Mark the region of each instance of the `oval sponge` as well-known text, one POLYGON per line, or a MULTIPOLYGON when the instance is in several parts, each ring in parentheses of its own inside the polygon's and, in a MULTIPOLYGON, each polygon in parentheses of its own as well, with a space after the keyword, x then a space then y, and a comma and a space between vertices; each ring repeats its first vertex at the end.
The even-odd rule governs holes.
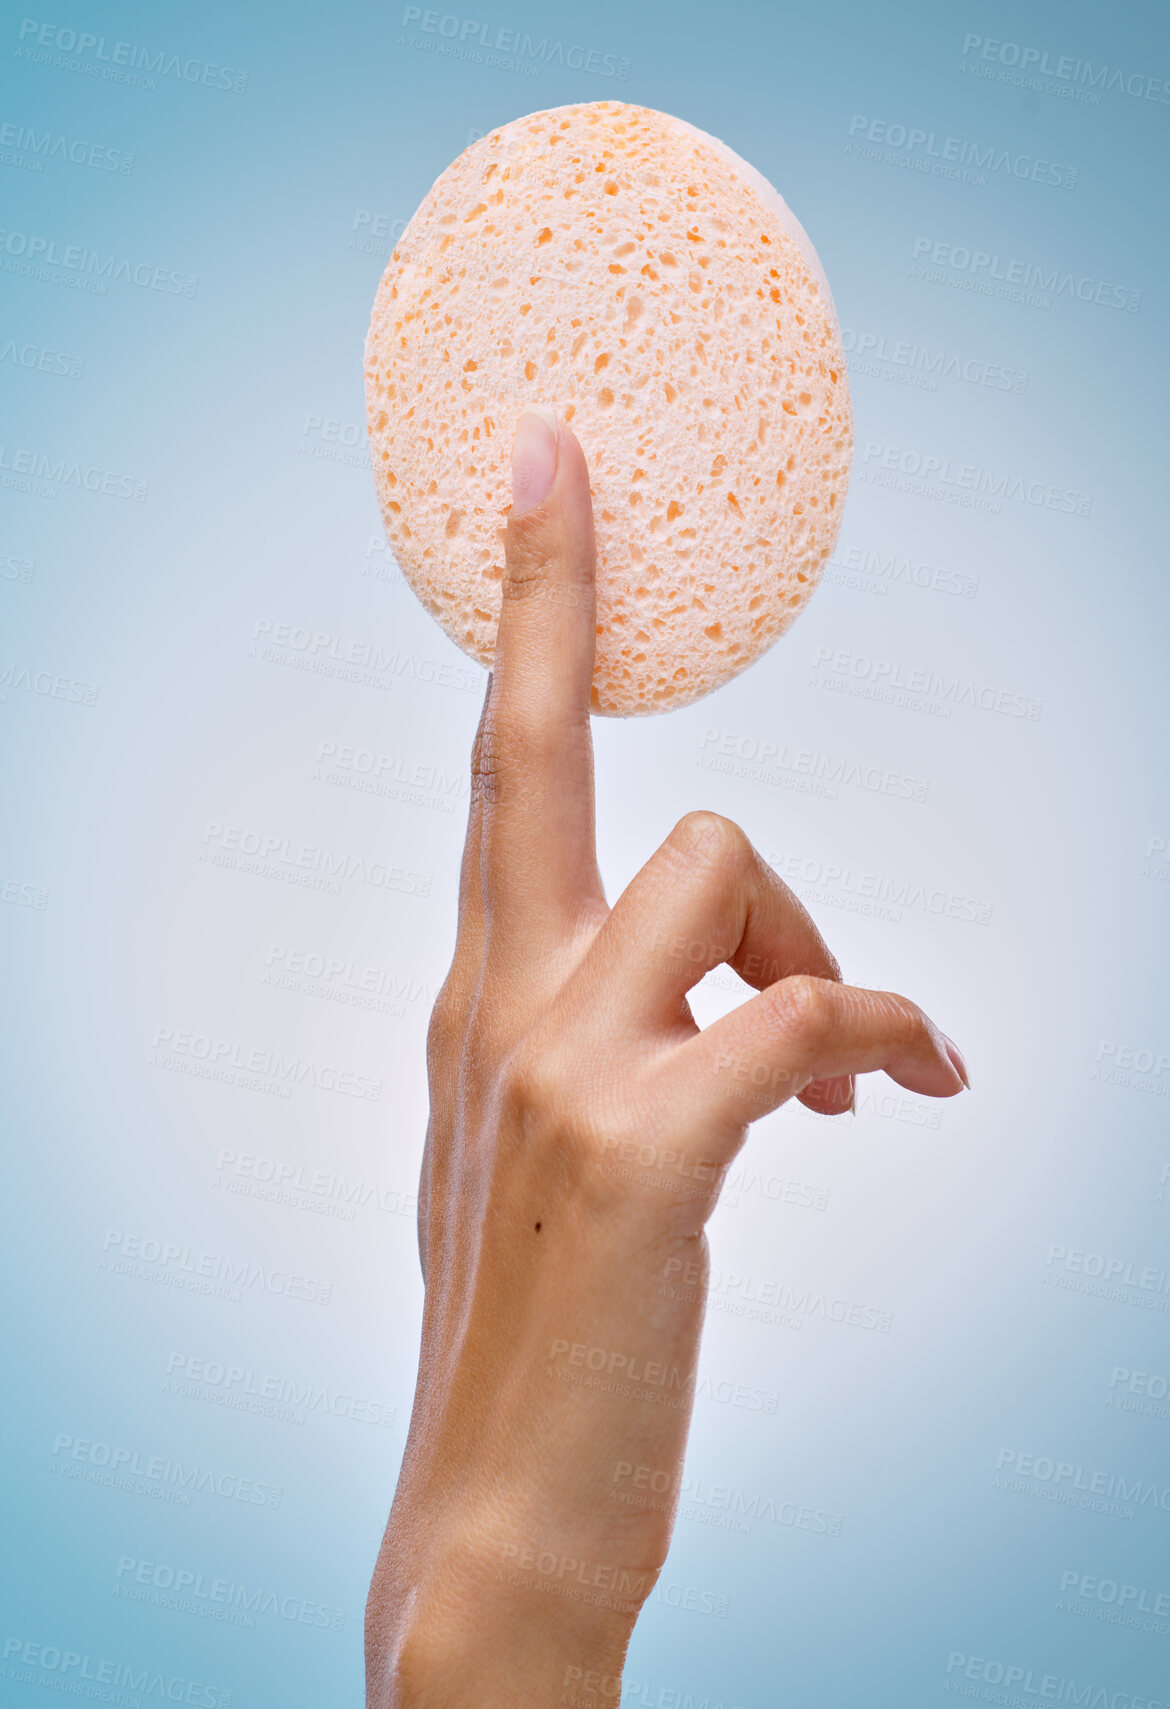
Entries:
POLYGON ((436 181, 393 252, 377 291, 365 348, 366 398, 373 468, 388 541, 414 591, 456 644, 490 669, 501 595, 512 438, 525 403, 550 404, 577 433, 589 462, 597 538, 597 648, 592 705, 601 714, 645 714, 691 703, 745 669, 784 632, 810 595, 839 530, 852 456, 852 422, 844 353, 827 280, 805 232, 766 180, 722 143, 672 116, 634 105, 597 101, 518 118, 469 146, 436 181))

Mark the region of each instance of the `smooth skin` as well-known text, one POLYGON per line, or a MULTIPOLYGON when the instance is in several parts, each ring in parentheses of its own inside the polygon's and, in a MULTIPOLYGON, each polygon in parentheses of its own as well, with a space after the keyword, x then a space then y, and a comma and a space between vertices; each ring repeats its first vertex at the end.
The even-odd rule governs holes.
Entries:
POLYGON ((365 1613, 368 1709, 504 1709, 615 1705, 631 1630, 669 1552, 689 1428, 709 1269, 705 1224, 751 1123, 792 1097, 826 1115, 852 1108, 855 1074, 883 1070, 904 1089, 947 1098, 969 1083, 961 1053, 909 999, 848 985, 807 912, 732 821, 706 810, 686 814, 610 909, 597 868, 590 707, 595 645, 593 517, 586 457, 571 430, 543 409, 523 414, 517 432, 496 655, 472 755, 472 786, 453 961, 431 1017, 427 1045, 430 1110, 419 1197, 419 1243, 425 1290, 418 1382, 401 1472, 365 1613), (691 986, 724 961, 759 993, 702 1031, 686 1000, 691 986))

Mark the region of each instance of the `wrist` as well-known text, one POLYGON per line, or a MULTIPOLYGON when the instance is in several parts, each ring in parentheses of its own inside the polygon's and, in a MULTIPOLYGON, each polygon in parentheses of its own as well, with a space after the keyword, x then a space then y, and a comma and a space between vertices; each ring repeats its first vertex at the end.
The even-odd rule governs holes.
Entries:
POLYGON ((381 1695, 372 1693, 367 1709, 533 1709, 611 1709, 620 1701, 622 1672, 630 1634, 571 1620, 549 1621, 538 1609, 505 1617, 468 1610, 453 1619, 447 1610, 424 1608, 417 1609, 380 1678, 381 1695))
POLYGON ((413 1568, 391 1522, 372 1584, 366 1624, 369 1709, 555 1709, 613 1709, 620 1700, 622 1668, 637 1615, 661 1569, 632 1568, 585 1557, 554 1542, 547 1547, 482 1529, 445 1552, 441 1562, 431 1553, 424 1568, 413 1568))

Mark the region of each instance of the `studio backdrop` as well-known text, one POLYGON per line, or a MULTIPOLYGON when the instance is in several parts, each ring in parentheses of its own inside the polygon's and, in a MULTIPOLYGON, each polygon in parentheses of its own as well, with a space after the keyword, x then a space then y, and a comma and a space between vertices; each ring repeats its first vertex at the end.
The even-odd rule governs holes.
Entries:
MULTIPOLYGON (((62 2, 59 10, 5 13, 0 150, 2 917, 7 1519, 0 1697, 16 1709, 54 1699, 294 1709, 362 1704, 362 1609, 409 1422, 422 1300, 415 1198, 427 1114, 424 1033, 452 949, 469 752, 486 680, 420 606, 384 541, 365 430, 362 347, 381 270, 430 184, 469 143, 521 114, 574 102, 627 101, 677 115, 722 139, 781 189, 825 262, 847 348, 857 444, 840 540, 807 609, 764 659, 706 700, 661 716, 595 720, 600 862, 611 901, 685 811, 706 806, 737 821, 811 910, 851 981, 909 993, 964 1047, 974 1090, 936 1103, 866 1075, 853 1119, 787 1106, 754 1126, 710 1226, 713 1277, 680 1514, 668 1563, 635 1631, 622 1700, 641 1709, 1076 1704, 1134 1709, 1170 1699, 1170 1033, 1165 997, 1170 811, 1166 797, 1166 141, 1170 125, 1170 30, 1155 6, 790 3, 532 5, 162 4, 62 2)), ((725 968, 694 993, 704 1025, 748 994, 725 968)))

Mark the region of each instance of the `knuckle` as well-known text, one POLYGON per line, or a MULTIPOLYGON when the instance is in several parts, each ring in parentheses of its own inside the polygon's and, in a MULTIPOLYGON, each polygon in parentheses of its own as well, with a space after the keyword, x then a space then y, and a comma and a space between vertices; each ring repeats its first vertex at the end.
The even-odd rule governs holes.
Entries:
POLYGON ((476 738, 471 761, 471 786, 473 799, 477 797, 490 804, 499 800, 501 791, 512 772, 523 765, 525 744, 523 732, 513 719, 502 715, 494 708, 476 738))
POLYGON ((526 1121, 536 1118, 556 1117, 567 1103, 567 1088, 564 1073, 554 1053, 534 1037, 528 1036, 511 1051, 501 1069, 501 1086, 504 1102, 511 1112, 526 1121))
POLYGON ((750 858, 751 844, 746 834, 737 823, 711 810, 694 808, 679 820, 668 839, 674 847, 692 859, 698 859, 715 866, 750 858))
POLYGON ((910 999, 896 993, 883 992, 878 995, 887 1017, 894 1020, 913 1044, 932 1041, 933 1028, 922 1009, 910 999))
POLYGON ((563 555, 557 534, 550 526, 549 519, 541 515, 539 509, 509 520, 505 538, 505 572, 502 584, 502 598, 507 599, 527 599, 540 596, 559 579, 563 555))
POLYGON ((446 1056, 458 1043, 464 1030, 464 1006, 458 993, 449 980, 444 982, 438 993, 429 1019, 426 1045, 428 1062, 446 1056))
POLYGON ((532 776, 544 777, 565 755, 573 754, 592 740, 587 714, 555 715, 535 697, 523 692, 513 695, 485 729, 477 758, 473 758, 472 775, 487 802, 498 800, 504 787, 515 793, 532 776))
POLYGON ((483 796, 491 799, 494 792, 497 769, 497 762, 494 745, 485 726, 478 734, 472 752, 470 769, 472 798, 483 796))
POLYGON ((541 505, 518 516, 510 515, 504 531, 504 571, 502 591, 503 599, 526 599, 544 593, 557 601, 581 609, 591 608, 595 595, 596 551, 591 523, 556 504, 550 509, 541 505))
POLYGON ((513 698, 505 705, 501 694, 499 702, 493 706, 480 737, 478 762, 483 773, 497 773, 508 764, 516 749, 525 739, 525 722, 517 713, 513 698))
POLYGON ((832 986, 810 975, 791 975, 768 989, 767 996, 773 1021, 786 1040, 802 1054, 814 1052, 826 1038, 836 1022, 836 1006, 830 994, 832 986))
POLYGON ((523 772, 525 761, 525 744, 519 732, 512 727, 502 727, 498 719, 484 734, 473 758, 471 773, 472 799, 491 806, 498 804, 510 788, 514 775, 523 772))
MULTIPOLYGON (((606 1149, 614 1134, 624 1131, 623 1097, 618 1088, 600 1082, 581 1069, 580 1052, 562 1032, 547 1026, 527 1034, 505 1054, 497 1080, 498 1108, 506 1126, 528 1145, 554 1150, 558 1172, 571 1172, 606 1149)), ((630 1118, 630 1133, 636 1131, 630 1118)))

